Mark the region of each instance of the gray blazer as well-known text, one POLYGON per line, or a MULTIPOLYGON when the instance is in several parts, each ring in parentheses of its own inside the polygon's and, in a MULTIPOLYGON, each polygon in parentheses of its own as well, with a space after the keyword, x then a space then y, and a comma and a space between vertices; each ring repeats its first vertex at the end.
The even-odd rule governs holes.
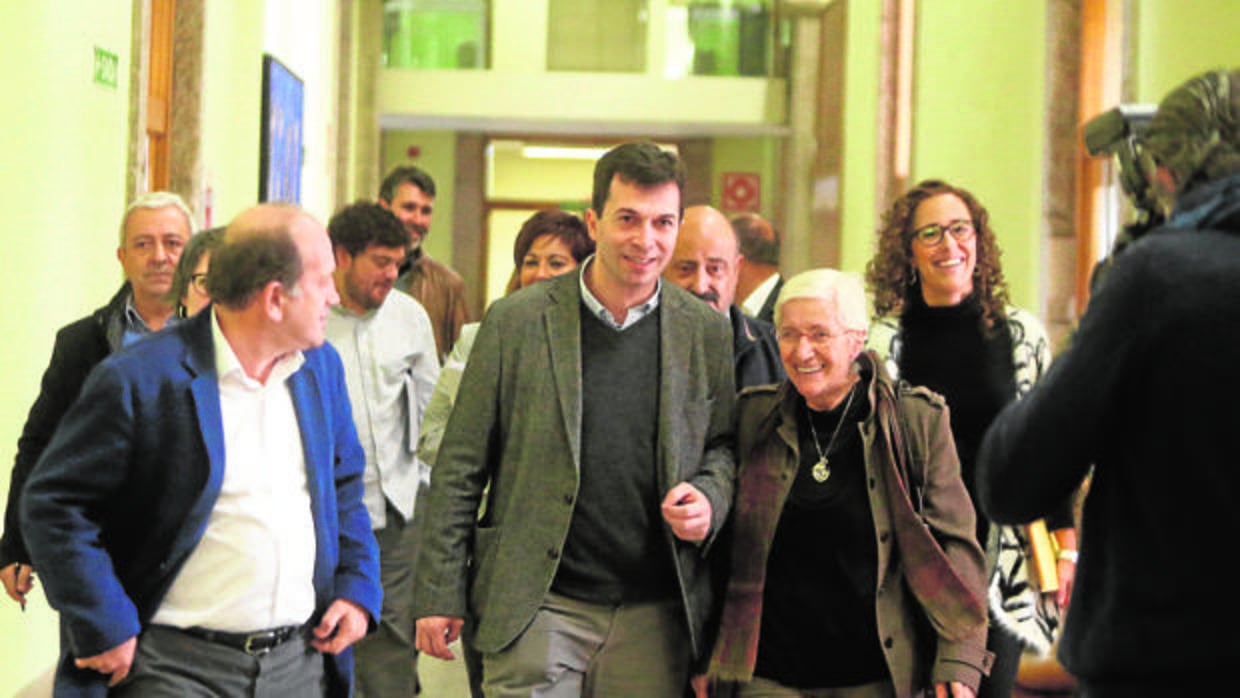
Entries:
MULTIPOLYGON (((482 652, 500 651, 526 629, 552 583, 574 511, 579 482, 582 395, 580 270, 531 286, 492 304, 479 330, 435 465, 421 525, 420 555, 416 565, 415 616, 476 617, 475 647, 482 652), (487 484, 486 516, 476 517, 487 484)), ((713 603, 709 569, 704 556, 731 508, 735 474, 732 421, 735 401, 731 330, 726 318, 673 284, 663 284, 660 302, 659 478, 664 492, 683 480, 695 485, 712 502, 712 533, 698 545, 676 539, 665 525, 668 550, 673 556, 695 657, 707 650, 702 630, 713 603)))

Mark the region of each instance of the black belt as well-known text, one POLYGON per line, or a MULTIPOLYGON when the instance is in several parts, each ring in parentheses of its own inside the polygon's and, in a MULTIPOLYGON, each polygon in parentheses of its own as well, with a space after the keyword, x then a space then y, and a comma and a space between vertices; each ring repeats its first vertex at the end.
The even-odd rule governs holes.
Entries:
POLYGON ((299 635, 304 626, 287 626, 248 633, 240 633, 219 631, 198 627, 179 628, 187 634, 214 643, 234 648, 255 656, 262 656, 287 641, 299 635))

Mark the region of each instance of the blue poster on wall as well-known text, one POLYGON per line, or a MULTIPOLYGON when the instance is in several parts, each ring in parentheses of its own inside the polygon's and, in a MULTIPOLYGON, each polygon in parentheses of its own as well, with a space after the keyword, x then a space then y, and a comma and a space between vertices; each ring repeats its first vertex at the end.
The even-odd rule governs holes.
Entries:
POLYGON ((278 60, 266 53, 263 58, 262 126, 261 131, 259 201, 299 202, 302 159, 303 105, 304 82, 278 60))

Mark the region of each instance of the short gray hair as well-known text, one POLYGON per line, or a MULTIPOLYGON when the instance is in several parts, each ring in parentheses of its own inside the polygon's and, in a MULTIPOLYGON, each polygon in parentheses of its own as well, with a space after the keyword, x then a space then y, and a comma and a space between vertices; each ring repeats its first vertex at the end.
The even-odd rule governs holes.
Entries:
POLYGON ((823 300, 834 308, 836 319, 845 330, 867 332, 869 324, 867 299, 863 283, 859 275, 828 268, 819 268, 800 273, 785 281, 774 307, 774 317, 777 328, 782 317, 782 306, 791 299, 803 298, 823 300))
POLYGON ((180 211, 185 217, 187 236, 192 236, 194 229, 193 216, 188 206, 182 198, 175 193, 166 191, 156 191, 141 195, 132 201, 127 207, 121 221, 119 232, 119 246, 124 247, 126 240, 126 227, 131 214, 138 209, 144 209, 151 210, 172 207, 180 211))

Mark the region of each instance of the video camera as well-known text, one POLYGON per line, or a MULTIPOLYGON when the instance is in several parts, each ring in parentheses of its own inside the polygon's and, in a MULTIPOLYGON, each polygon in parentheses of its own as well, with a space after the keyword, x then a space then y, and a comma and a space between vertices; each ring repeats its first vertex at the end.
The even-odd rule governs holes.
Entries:
POLYGON ((1157 109, 1155 105, 1123 104, 1091 118, 1084 126, 1084 143, 1091 157, 1113 156, 1118 165, 1121 188, 1136 210, 1136 220, 1124 226, 1107 259, 1099 263, 1091 277, 1091 288, 1099 281, 1111 257, 1144 234, 1162 223, 1165 218, 1156 201, 1146 168, 1141 161, 1141 139, 1157 109))
POLYGON ((1084 143, 1091 156, 1114 156, 1119 167, 1119 176, 1121 187, 1137 210, 1139 217, 1156 217, 1160 216, 1147 174, 1140 160, 1141 139, 1156 111, 1156 106, 1127 104, 1117 106, 1090 119, 1084 126, 1084 143))

